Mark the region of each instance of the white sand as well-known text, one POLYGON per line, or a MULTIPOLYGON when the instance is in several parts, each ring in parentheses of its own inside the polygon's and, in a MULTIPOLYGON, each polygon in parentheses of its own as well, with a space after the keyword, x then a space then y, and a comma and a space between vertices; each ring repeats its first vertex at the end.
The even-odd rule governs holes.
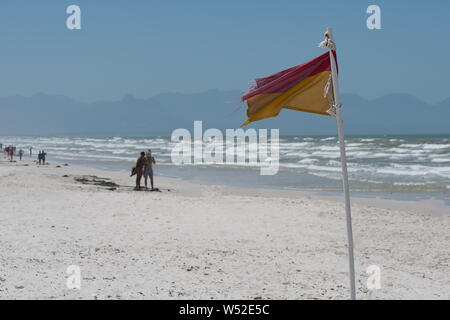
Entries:
MULTIPOLYGON (((311 194, 289 191, 276 191, 199 185, 173 179, 156 178, 157 186, 165 190, 161 193, 131 192, 133 181, 126 172, 109 172, 80 167, 36 166, 30 162, 8 164, 2 157, 0 164, 0 298, 51 299, 131 299, 255 299, 348 299, 348 269, 344 207, 341 199, 321 198, 311 194), (93 175, 112 178, 117 184, 130 186, 114 191, 75 182, 73 176, 93 175), (70 265, 81 266, 81 290, 69 290, 66 286, 66 268, 70 265)), ((401 202, 371 201, 369 208, 360 198, 353 206, 358 299, 450 299, 450 211, 431 202, 413 206, 405 204, 403 212, 401 202), (381 266, 381 291, 368 291, 366 268, 371 265, 381 266)))

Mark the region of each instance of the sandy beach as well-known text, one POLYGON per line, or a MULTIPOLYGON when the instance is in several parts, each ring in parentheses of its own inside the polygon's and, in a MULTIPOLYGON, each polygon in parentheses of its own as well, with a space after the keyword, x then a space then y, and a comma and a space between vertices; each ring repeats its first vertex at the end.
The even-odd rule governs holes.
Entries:
MULTIPOLYGON (((2 156, 0 163, 0 299, 345 299, 349 298, 347 247, 344 204, 341 198, 328 198, 305 192, 240 188, 196 184, 181 180, 156 177, 156 185, 163 192, 132 192, 134 181, 127 171, 115 172, 53 163, 45 166, 37 166, 29 160, 8 163, 2 156), (81 271, 81 289, 67 289, 67 269, 70 265, 79 266, 81 271), (92 185, 89 181, 103 181, 118 184, 92 185)), ((353 199, 353 210, 357 280, 357 295, 359 299, 450 299, 450 209, 437 202, 412 203, 375 199, 353 199), (366 270, 371 264, 381 267, 381 290, 368 290, 366 270)))

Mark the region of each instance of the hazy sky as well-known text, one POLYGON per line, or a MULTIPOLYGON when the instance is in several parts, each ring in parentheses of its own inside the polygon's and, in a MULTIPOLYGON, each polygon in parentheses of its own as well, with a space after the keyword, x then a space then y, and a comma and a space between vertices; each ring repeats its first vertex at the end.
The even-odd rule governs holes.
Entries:
POLYGON ((251 79, 268 75, 307 61, 323 53, 317 46, 327 26, 333 26, 338 47, 342 91, 372 98, 394 92, 410 93, 427 102, 438 102, 450 96, 450 40, 450 0, 415 1, 399 0, 380 1, 348 0, 269 1, 261 0, 192 1, 106 0, 0 0, 0 95, 30 95, 40 92, 65 95, 81 100, 118 99, 128 93, 144 98, 163 92, 198 92, 214 88, 246 90, 251 79), (366 8, 372 4, 380 5, 382 12, 382 30, 371 31, 366 28, 366 8), (66 7, 72 4, 80 5, 82 13, 82 29, 69 31, 66 26, 66 7))

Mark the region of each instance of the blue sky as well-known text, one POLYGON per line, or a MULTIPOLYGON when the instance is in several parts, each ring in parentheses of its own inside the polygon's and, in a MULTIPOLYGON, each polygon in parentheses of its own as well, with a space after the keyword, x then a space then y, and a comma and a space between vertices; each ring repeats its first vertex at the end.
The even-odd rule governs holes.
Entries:
POLYGON ((235 89, 246 91, 250 79, 270 74, 307 61, 324 52, 317 47, 327 26, 333 26, 338 47, 342 91, 372 98, 395 92, 410 93, 427 102, 436 103, 450 96, 450 64, 447 57, 450 51, 449 30, 450 2, 446 0, 416 1, 396 0, 384 1, 344 0, 286 1, 244 0, 210 1, 88 0, 27 0, 1 0, 0 5, 0 95, 30 95, 40 92, 65 95, 85 101, 105 99, 119 99, 129 93, 143 99, 162 92, 199 92, 215 88, 224 90, 235 89), (72 32, 66 28, 66 7, 72 4, 80 5, 82 12, 82 30, 72 32), (366 8, 372 4, 380 5, 382 12, 382 30, 371 31, 366 28, 366 8))

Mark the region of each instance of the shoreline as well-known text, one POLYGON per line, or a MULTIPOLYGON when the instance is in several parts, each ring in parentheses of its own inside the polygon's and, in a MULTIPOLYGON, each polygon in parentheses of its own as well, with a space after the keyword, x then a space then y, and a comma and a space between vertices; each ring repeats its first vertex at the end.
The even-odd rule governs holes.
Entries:
MULTIPOLYGON (((334 199, 311 192, 232 187, 204 184, 157 176, 156 185, 162 192, 132 192, 134 181, 126 171, 113 172, 78 166, 65 166, 53 162, 47 166, 36 166, 30 161, 12 164, 2 159, 0 163, 0 201, 7 204, 1 215, 0 231, 3 249, 0 255, 0 299, 259 299, 348 299, 348 279, 344 205, 341 198, 334 199), (80 290, 66 289, 66 268, 71 265, 80 265, 82 278, 80 290), (79 183, 73 178, 95 176, 119 184, 118 189, 79 183)), ((432 214, 435 203, 408 206, 388 200, 370 201, 352 197, 354 225, 358 299, 448 299, 450 295, 450 271, 448 253, 450 219, 446 214, 432 214), (366 268, 377 264, 382 270, 382 289, 377 291, 368 291, 366 268)))
MULTIPOLYGON (((259 173, 259 167, 235 164, 187 165, 180 167, 172 164, 171 157, 173 146, 170 137, 122 137, 118 136, 110 138, 53 136, 45 137, 4 137, 3 142, 21 147, 33 145, 36 150, 45 149, 51 157, 57 161, 110 170, 128 170, 135 162, 139 152, 151 146, 158 164, 155 173, 162 176, 176 177, 189 181, 212 184, 247 187, 251 188, 255 186, 273 189, 296 189, 306 191, 342 192, 341 171, 338 148, 335 137, 323 137, 293 136, 281 138, 279 154, 280 158, 278 175, 262 177, 259 173)), ((443 136, 380 136, 376 138, 363 135, 347 139, 350 188, 354 196, 367 198, 373 196, 397 200, 406 200, 413 198, 420 200, 435 198, 446 202, 450 207, 450 159, 448 155, 450 150, 449 137, 443 136)), ((212 146, 205 141, 203 145, 204 151, 212 146)))
MULTIPOLYGON (((183 172, 187 168, 181 168, 174 166, 163 165, 159 164, 154 167, 155 175, 155 179, 173 179, 189 183, 214 186, 219 186, 224 188, 258 190, 262 192, 266 190, 265 194, 269 194, 273 192, 280 196, 288 193, 291 197, 298 193, 299 196, 308 195, 325 199, 339 201, 343 201, 343 190, 334 190, 291 187, 283 187, 275 184, 271 185, 267 184, 261 185, 254 183, 252 186, 248 181, 238 182, 218 179, 227 176, 228 171, 242 170, 245 171, 249 169, 243 168, 199 167, 192 166, 187 169, 206 170, 198 177, 191 173, 184 176, 177 176, 174 174, 164 174, 160 175, 158 171, 163 166, 164 170, 170 167, 175 168, 177 173, 183 172), (212 179, 204 177, 210 176, 206 173, 210 173, 213 177, 212 179), (215 177, 214 172, 222 172, 215 177)), ((388 208, 392 207, 400 210, 404 206, 407 210, 420 211, 424 207, 430 207, 433 214, 439 214, 442 210, 444 215, 450 215, 450 198, 445 194, 439 192, 401 191, 355 191, 350 182, 351 192, 351 201, 357 203, 369 203, 373 206, 381 208, 388 208)), ((85 162, 78 163, 77 160, 71 167, 91 169, 114 173, 128 174, 130 171, 123 168, 98 166, 85 162)), ((52 165, 64 165, 66 162, 55 160, 51 160, 52 165)), ((24 161, 33 161, 27 156, 24 161)), ((130 162, 130 168, 134 164, 130 162)), ((338 181, 339 187, 342 183, 338 181)), ((321 177, 314 176, 316 179, 321 177)))
MULTIPOLYGON (((450 216, 450 198, 443 194, 434 192, 410 192, 400 191, 396 192, 372 191, 351 191, 351 201, 360 204, 369 203, 374 207, 401 210, 403 209, 420 213, 424 208, 428 208, 430 213, 434 215, 445 215, 450 216)), ((275 185, 257 185, 251 186, 247 184, 234 183, 228 183, 225 181, 218 183, 195 177, 180 177, 164 175, 158 175, 156 168, 155 179, 173 179, 189 183, 213 186, 245 191, 246 190, 258 190, 267 197, 272 193, 280 197, 311 196, 325 200, 331 200, 339 202, 343 202, 343 191, 328 190, 288 187, 282 187, 275 185)), ((128 170, 124 169, 110 168, 101 168, 84 164, 76 164, 71 167, 88 168, 108 172, 127 174, 128 170)), ((230 170, 247 170, 240 168, 237 169, 219 168, 201 168, 198 170, 221 170, 225 171, 230 170)), ((63 165, 63 162, 51 161, 56 165, 63 165)))

